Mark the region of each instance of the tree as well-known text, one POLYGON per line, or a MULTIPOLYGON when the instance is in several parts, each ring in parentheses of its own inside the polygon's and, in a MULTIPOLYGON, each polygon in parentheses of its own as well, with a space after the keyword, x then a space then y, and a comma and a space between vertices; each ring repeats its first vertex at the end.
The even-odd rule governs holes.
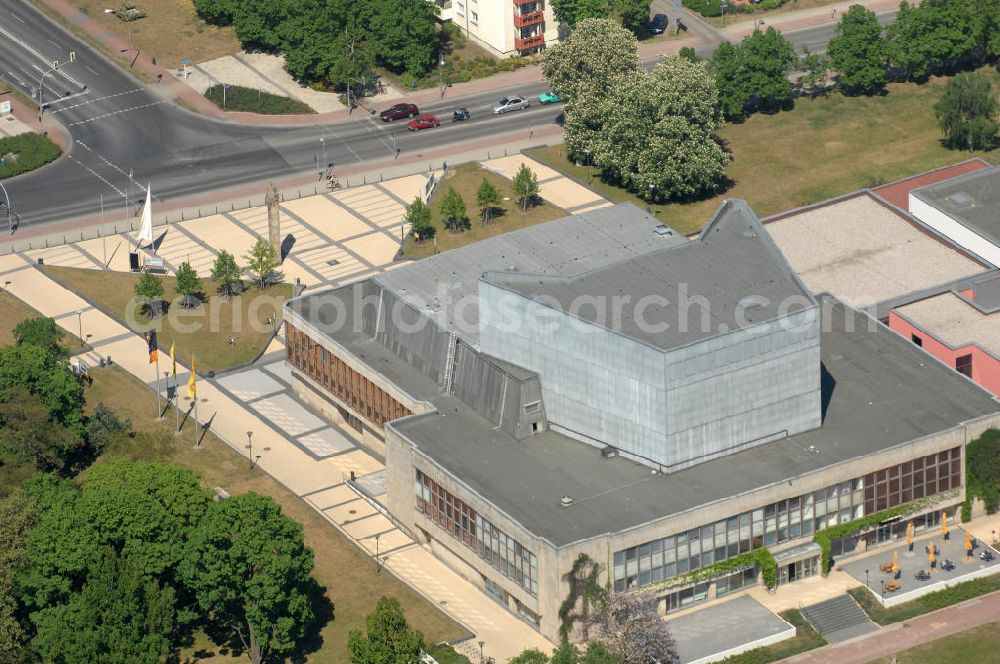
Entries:
POLYGON ((549 84, 563 99, 571 100, 580 95, 582 89, 586 88, 598 91, 606 90, 612 80, 623 74, 638 71, 637 42, 634 34, 608 19, 587 18, 579 23, 571 36, 565 41, 544 51, 542 59, 542 72, 549 84))
POLYGON ((188 261, 183 261, 177 269, 175 284, 175 292, 183 297, 182 306, 186 306, 189 298, 194 297, 201 293, 202 286, 201 281, 197 273, 188 261))
POLYGON ((773 112, 792 104, 791 87, 788 75, 796 58, 794 48, 781 33, 770 27, 765 31, 755 30, 737 46, 724 42, 719 46, 710 62, 719 92, 720 102, 727 118, 739 119, 755 111, 773 112))
POLYGON ((12 400, 11 388, 22 387, 32 394, 38 396, 48 412, 49 418, 65 426, 78 435, 83 434, 83 391, 79 380, 65 363, 56 361, 46 350, 27 344, 0 348, 0 402, 8 402, 12 400))
POLYGON ((30 661, 25 650, 26 635, 22 625, 18 619, 18 608, 14 593, 14 588, 17 570, 25 563, 27 544, 30 532, 38 522, 41 516, 41 510, 35 501, 22 491, 17 491, 0 500, 0 540, 4 544, 0 549, 0 662, 25 662, 30 661))
POLYGON ((535 648, 531 648, 523 651, 519 654, 509 660, 508 664, 549 664, 549 658, 542 650, 535 648))
POLYGON ((608 0, 552 0, 551 4, 555 18, 560 23, 572 28, 576 28, 577 24, 586 19, 600 19, 608 17, 608 0))
POLYGON ((827 48, 832 67, 837 71, 839 82, 845 93, 852 95, 868 95, 877 94, 884 90, 886 79, 885 69, 887 50, 882 28, 875 14, 860 5, 853 5, 843 15, 827 48))
POLYGON ((678 56, 693 63, 698 63, 701 59, 697 54, 694 48, 689 46, 685 46, 678 51, 678 56))
POLYGON ((243 270, 236 262, 234 256, 229 252, 225 250, 221 250, 214 262, 211 271, 211 277, 218 285, 219 291, 226 297, 231 296, 236 290, 240 283, 243 270))
POLYGON ((623 76, 610 85, 607 97, 595 96, 568 103, 565 110, 565 143, 570 154, 578 155, 587 150, 591 150, 591 162, 600 169, 605 177, 650 200, 688 199, 717 191, 725 178, 725 169, 731 158, 712 135, 723 123, 718 91, 712 76, 704 63, 693 63, 677 56, 667 56, 649 73, 642 71, 623 76))
POLYGON ((650 14, 651 0, 612 0, 611 7, 613 14, 617 16, 623 26, 637 36, 649 34, 648 26, 650 14))
POLYGON ((171 649, 176 623, 176 595, 174 589, 146 575, 142 565, 127 555, 121 556, 112 548, 106 546, 92 565, 90 573, 81 590, 71 594, 67 603, 48 606, 30 615, 38 634, 32 639, 32 645, 45 661, 80 662, 106 662, 110 664, 159 663, 171 649))
POLYGON ((314 620, 310 597, 316 586, 311 576, 314 565, 312 551, 304 545, 301 525, 282 514, 279 506, 269 497, 247 493, 212 504, 190 537, 179 571, 185 587, 191 591, 201 609, 232 635, 235 643, 257 664, 274 656, 288 655, 298 647, 314 620))
POLYGON ((484 223, 489 223, 496 208, 500 205, 502 198, 498 189, 488 179, 484 177, 477 191, 476 197, 477 201, 477 206, 480 210, 481 218, 484 223))
POLYGON ((654 661, 663 664, 679 664, 679 657, 675 643, 670 633, 667 623, 660 619, 652 605, 628 594, 612 593, 591 618, 590 628, 598 640, 605 645, 610 652, 620 657, 622 664, 647 664, 654 661))
POLYGON ((400 664, 408 662, 419 662, 423 648, 423 637, 421 633, 410 628, 399 603, 395 598, 381 596, 373 612, 366 617, 366 633, 362 634, 359 630, 351 630, 348 640, 348 648, 351 664, 400 664))
POLYGON ((579 660, 580 664, 621 664, 621 658, 608 650, 603 643, 593 641, 589 643, 587 648, 579 660))
POLYGON ((985 431, 976 439, 967 445, 966 452, 966 463, 967 493, 969 502, 974 498, 982 500, 988 514, 994 514, 1000 507, 1000 430, 991 427, 985 431))
POLYGON ((909 78, 919 81, 925 81, 931 72, 961 62, 971 60, 977 44, 973 16, 961 0, 923 0, 919 6, 912 6, 904 0, 899 7, 895 21, 886 29, 887 51, 893 65, 905 69, 909 78))
POLYGON ((935 112, 946 142, 949 147, 971 150, 988 149, 995 145, 998 132, 998 112, 1000 105, 992 92, 990 79, 984 74, 977 72, 964 72, 958 74, 948 82, 941 100, 935 106, 935 112))
POLYGON ((9 389, 7 400, 0 404, 0 451, 33 465, 40 471, 70 474, 79 464, 75 462, 81 459, 84 442, 81 437, 57 422, 52 422, 47 408, 40 398, 21 385, 9 389))
POLYGON ((459 232, 465 230, 469 225, 465 203, 461 196, 453 187, 449 186, 445 192, 440 205, 440 211, 444 219, 444 223, 445 227, 454 232, 459 232))
POLYGON ((88 417, 85 426, 85 437, 89 445, 98 453, 106 449, 115 442, 130 438, 133 434, 131 421, 127 419, 121 419, 110 409, 102 403, 99 403, 92 414, 88 417))
POLYGON ((69 353, 62 345, 64 333, 52 318, 42 317, 35 317, 21 321, 14 329, 15 342, 19 345, 30 344, 45 349, 55 358, 65 358, 69 353))
POLYGON ((417 241, 423 241, 434 237, 435 230, 431 220, 431 210, 418 195, 405 209, 404 222, 410 224, 412 233, 417 241))
POLYGON ((808 46, 804 46, 799 68, 806 73, 799 79, 799 83, 805 93, 812 96, 825 91, 828 79, 827 72, 829 65, 829 59, 825 54, 813 53, 809 50, 808 46))
POLYGON ((514 194, 518 197, 521 210, 525 211, 535 203, 539 196, 540 189, 537 176, 527 165, 522 163, 514 177, 512 183, 514 194))
POLYGON ((135 299, 140 303, 144 311, 151 317, 156 317, 160 314, 163 294, 164 290, 161 279, 147 270, 143 270, 134 286, 135 299))
POLYGON ((369 0, 358 4, 364 5, 364 14, 367 18, 367 33, 368 39, 379 60, 395 72, 407 71, 415 75, 423 75, 437 64, 439 40, 436 25, 437 5, 423 0, 369 0))
POLYGON ((283 279, 283 275, 277 269, 279 263, 277 253, 273 246, 261 237, 244 257, 246 264, 244 270, 254 275, 259 288, 262 290, 273 284, 280 283, 283 279))

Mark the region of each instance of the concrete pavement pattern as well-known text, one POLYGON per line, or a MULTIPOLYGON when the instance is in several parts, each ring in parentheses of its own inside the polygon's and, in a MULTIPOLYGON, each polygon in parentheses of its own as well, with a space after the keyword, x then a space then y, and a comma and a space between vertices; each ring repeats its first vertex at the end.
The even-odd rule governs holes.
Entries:
POLYGON ((572 214, 576 214, 612 205, 611 203, 591 190, 553 169, 523 155, 518 154, 481 162, 484 167, 512 180, 522 164, 527 165, 538 178, 541 198, 572 214))

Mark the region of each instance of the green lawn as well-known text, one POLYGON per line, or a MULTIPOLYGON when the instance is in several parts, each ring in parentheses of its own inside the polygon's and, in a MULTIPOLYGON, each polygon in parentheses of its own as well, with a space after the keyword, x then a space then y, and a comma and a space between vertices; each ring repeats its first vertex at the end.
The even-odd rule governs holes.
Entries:
MULTIPOLYGON (((152 435, 140 444, 132 443, 125 447, 106 450, 102 458, 121 456, 142 460, 161 460, 191 468, 201 473, 206 487, 222 487, 233 495, 252 491, 273 497, 281 506, 285 514, 303 525, 305 540, 315 554, 315 576, 334 606, 334 619, 324 626, 317 642, 311 646, 304 661, 314 664, 348 664, 346 643, 349 630, 363 628, 365 618, 381 595, 394 596, 401 602, 410 624, 422 631, 428 643, 459 638, 465 634, 463 629, 438 609, 388 572, 375 573, 373 561, 346 539, 301 499, 284 488, 259 469, 251 470, 247 460, 209 432, 198 450, 192 449, 192 430, 189 422, 179 438, 172 435, 175 417, 171 410, 162 421, 155 420, 155 394, 121 369, 91 369, 93 384, 86 389, 87 410, 92 410, 102 401, 120 416, 131 419, 134 430, 152 435)), ((195 644, 181 652, 180 662, 244 663, 247 656, 236 657, 221 651, 200 633, 195 644)))
POLYGON ((876 624, 884 625, 899 622, 989 593, 1000 590, 1000 573, 960 583, 945 589, 925 595, 914 600, 889 608, 882 607, 865 587, 859 587, 848 590, 848 592, 876 624))
POLYGON ((868 664, 982 664, 1000 661, 1000 623, 994 622, 975 627, 898 653, 893 657, 887 657, 876 660, 868 664))
POLYGON ((52 140, 45 136, 31 132, 27 132, 16 136, 0 138, 0 178, 8 178, 34 170, 55 160, 60 156, 61 150, 52 140))
POLYGON ((203 95, 223 110, 275 115, 284 114, 311 114, 316 113, 311 107, 304 103, 286 96, 276 95, 256 89, 233 85, 224 85, 220 84, 209 87, 203 95))
MULTIPOLYGON (((797 100, 795 110, 771 115, 756 114, 743 123, 725 126, 718 134, 735 156, 727 172, 733 183, 729 189, 714 198, 687 204, 653 205, 656 216, 682 233, 690 233, 702 227, 725 198, 745 199, 760 216, 823 200, 861 188, 874 186, 979 155, 991 163, 1000 161, 1000 150, 973 153, 950 150, 942 146, 933 108, 948 79, 936 78, 923 85, 909 83, 891 84, 887 96, 852 98, 835 93, 827 97, 797 100)), ((531 156, 585 183, 588 169, 568 162, 562 145, 529 151, 531 156)), ((594 190, 613 201, 638 200, 626 191, 602 184, 595 177, 594 190)), ((983 68, 996 84, 1000 83, 1000 75, 992 68, 983 68)))
MULTIPOLYGON (((14 328, 22 321, 29 318, 42 317, 41 313, 7 292, 0 290, 0 347, 13 344, 15 340, 13 332, 14 328)), ((63 344, 72 354, 82 349, 82 345, 76 335, 66 333, 63 338, 63 344)))
POLYGON ((758 648, 721 660, 722 664, 764 664, 768 662, 774 662, 826 645, 827 641, 804 619, 799 610, 795 609, 790 609, 778 614, 785 620, 796 627, 796 637, 768 646, 758 648))
POLYGON ((546 202, 531 207, 527 212, 521 212, 516 198, 513 193, 511 181, 474 163, 467 163, 451 168, 432 196, 429 205, 432 211, 432 222, 436 229, 435 240, 417 243, 409 236, 403 252, 408 257, 420 258, 476 242, 499 234, 566 216, 566 211, 546 202), (471 227, 463 232, 453 233, 444 228, 440 211, 440 201, 448 187, 454 187, 464 200, 470 221, 471 227), (476 203, 476 191, 484 177, 498 188, 504 200, 501 205, 503 213, 492 218, 489 224, 482 223, 476 203))
MULTIPOLYGON (((250 361, 264 348, 271 335, 268 318, 280 319, 282 303, 292 295, 293 286, 286 284, 276 285, 262 292, 251 286, 242 296, 228 300, 216 295, 216 285, 209 279, 202 279, 207 300, 197 309, 184 310, 177 304, 157 320, 160 349, 169 350, 172 340, 176 343, 176 355, 188 362, 192 353, 196 356, 198 372, 222 369, 250 361), (195 329, 187 331, 188 325, 195 329), (230 339, 236 342, 230 346, 230 339)), ((80 294, 106 313, 135 331, 141 331, 149 319, 134 306, 134 285, 139 277, 134 274, 61 267, 45 267, 46 272, 80 294)), ((169 301, 176 297, 173 277, 163 277, 164 298, 169 301)))

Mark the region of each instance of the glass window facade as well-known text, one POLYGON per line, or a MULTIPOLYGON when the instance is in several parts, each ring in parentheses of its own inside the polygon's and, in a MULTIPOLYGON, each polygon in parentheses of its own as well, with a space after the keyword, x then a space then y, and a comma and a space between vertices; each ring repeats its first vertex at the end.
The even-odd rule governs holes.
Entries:
MULTIPOLYGON (((615 552, 613 556, 614 591, 622 592, 668 579, 711 564, 731 558, 763 546, 768 547, 805 537, 811 537, 815 532, 908 502, 960 487, 961 448, 954 448, 827 487, 821 490, 780 501, 684 532, 615 552)), ((839 553, 848 552, 841 544, 839 553)))
POLYGON ((537 556, 484 518, 463 502, 445 490, 417 469, 414 489, 416 497, 417 509, 503 574, 514 581, 533 596, 538 596, 538 577, 537 556))

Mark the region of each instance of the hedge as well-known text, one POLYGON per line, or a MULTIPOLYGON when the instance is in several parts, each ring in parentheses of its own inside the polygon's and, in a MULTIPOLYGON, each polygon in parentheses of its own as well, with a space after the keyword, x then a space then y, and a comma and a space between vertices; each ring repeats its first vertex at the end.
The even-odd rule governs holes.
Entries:
POLYGON ((46 136, 30 132, 11 137, 0 138, 0 178, 7 178, 31 171, 53 161, 61 155, 61 149, 46 136))
MULTIPOLYGON (((305 103, 291 98, 241 86, 225 85, 225 110, 265 114, 312 114, 316 112, 305 103)), ((221 83, 207 89, 204 96, 223 109, 223 87, 221 83)))
POLYGON ((1000 574, 995 574, 990 576, 969 580, 889 608, 883 607, 866 587, 858 587, 847 591, 855 599, 873 621, 882 626, 902 621, 996 591, 1000 589, 1000 574))

